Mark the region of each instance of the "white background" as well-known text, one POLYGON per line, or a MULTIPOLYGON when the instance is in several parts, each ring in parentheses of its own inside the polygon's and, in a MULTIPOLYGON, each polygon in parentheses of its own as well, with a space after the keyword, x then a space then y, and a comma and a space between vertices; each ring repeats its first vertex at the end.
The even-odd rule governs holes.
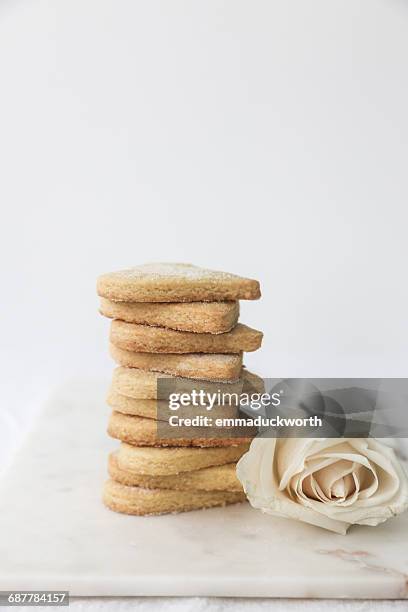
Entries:
POLYGON ((0 5, 1 378, 1 461, 5 460, 31 422, 41 402, 60 381, 79 375, 109 378, 112 365, 107 353, 108 323, 98 315, 94 279, 101 273, 149 261, 186 261, 254 277, 262 282, 263 300, 242 304, 242 320, 265 331, 263 350, 247 357, 247 364, 262 375, 323 375, 406 376, 408 355, 407 270, 408 5, 400 0, 299 1, 61 0, 7 0, 0 5))

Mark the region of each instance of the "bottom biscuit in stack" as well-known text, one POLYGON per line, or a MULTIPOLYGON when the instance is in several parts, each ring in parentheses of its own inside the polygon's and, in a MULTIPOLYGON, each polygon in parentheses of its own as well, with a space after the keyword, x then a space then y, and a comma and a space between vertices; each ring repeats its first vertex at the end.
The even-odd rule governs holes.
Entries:
POLYGON ((244 501, 246 498, 244 492, 204 491, 187 491, 160 489, 150 489, 124 485, 109 479, 105 484, 103 495, 103 500, 106 506, 112 510, 122 513, 137 515, 158 515, 168 513, 176 513, 198 509, 227 505, 244 501))

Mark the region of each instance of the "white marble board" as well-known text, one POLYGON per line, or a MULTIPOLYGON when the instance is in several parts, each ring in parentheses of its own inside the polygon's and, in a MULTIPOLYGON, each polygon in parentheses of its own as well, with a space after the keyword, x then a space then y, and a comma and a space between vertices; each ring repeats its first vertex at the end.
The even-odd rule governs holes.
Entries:
POLYGON ((100 492, 105 475, 107 452, 117 444, 105 434, 108 410, 105 405, 103 385, 94 381, 76 381, 61 389, 48 403, 33 432, 0 486, 0 590, 23 589, 69 590, 72 596, 129 595, 277 597, 408 598, 408 513, 376 528, 353 527, 347 536, 336 535, 313 527, 263 515, 244 504, 224 508, 156 517, 134 517, 117 514, 105 509, 100 500, 100 492))

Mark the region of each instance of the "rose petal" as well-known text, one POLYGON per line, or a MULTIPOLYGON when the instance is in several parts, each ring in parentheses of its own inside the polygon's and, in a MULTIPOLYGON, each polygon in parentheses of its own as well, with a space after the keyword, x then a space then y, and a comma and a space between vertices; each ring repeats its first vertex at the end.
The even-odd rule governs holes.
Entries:
POLYGON ((375 525, 408 508, 408 479, 393 450, 373 439, 272 439, 259 437, 253 441, 249 450, 237 464, 237 474, 252 506, 270 514, 304 521, 340 533, 345 533, 352 523, 375 525))

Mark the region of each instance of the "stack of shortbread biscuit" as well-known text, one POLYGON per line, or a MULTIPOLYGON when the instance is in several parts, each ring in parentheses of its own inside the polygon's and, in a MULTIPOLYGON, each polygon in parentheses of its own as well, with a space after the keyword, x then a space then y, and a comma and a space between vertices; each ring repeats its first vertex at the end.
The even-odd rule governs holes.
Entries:
MULTIPOLYGON (((113 409, 107 432, 121 442, 119 449, 109 456, 109 479, 105 485, 103 498, 106 505, 115 511, 140 515, 176 512, 228 504, 243 501, 245 496, 235 473, 236 463, 249 447, 250 437, 219 436, 197 435, 160 437, 157 431, 164 402, 158 395, 158 387, 163 378, 186 390, 202 386, 213 391, 242 391, 246 384, 256 385, 262 381, 242 367, 242 352, 258 350, 263 334, 238 322, 240 299, 259 299, 260 293, 259 282, 226 273, 203 269, 192 265, 160 263, 143 265, 130 269, 104 275, 98 278, 97 290, 101 299, 100 312, 111 319, 110 348, 112 357, 119 365, 114 374, 107 402, 113 409)), ((225 407, 226 413, 232 408, 225 407)))

